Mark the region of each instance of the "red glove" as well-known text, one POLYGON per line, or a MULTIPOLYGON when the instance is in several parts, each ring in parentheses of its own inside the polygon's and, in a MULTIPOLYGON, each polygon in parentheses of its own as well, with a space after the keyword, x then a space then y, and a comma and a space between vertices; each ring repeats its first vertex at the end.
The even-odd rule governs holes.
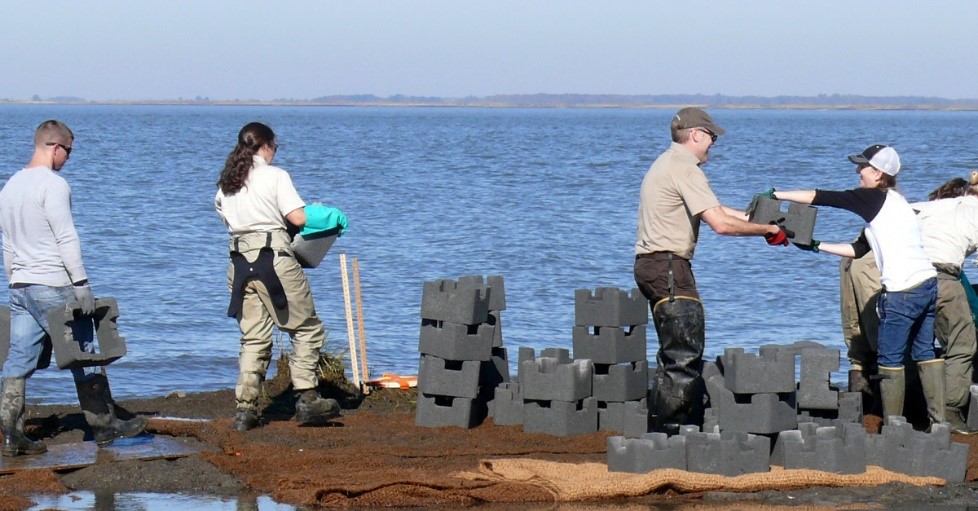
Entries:
POLYGON ((786 232, 783 228, 779 228, 778 232, 774 234, 765 234, 764 237, 768 244, 774 246, 779 245, 784 246, 788 246, 789 242, 788 237, 786 232))

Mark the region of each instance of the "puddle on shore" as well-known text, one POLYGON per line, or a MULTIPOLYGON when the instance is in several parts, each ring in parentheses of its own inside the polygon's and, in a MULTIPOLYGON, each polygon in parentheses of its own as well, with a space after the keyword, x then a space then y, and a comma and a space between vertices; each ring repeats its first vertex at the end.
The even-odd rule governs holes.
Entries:
POLYGON ((236 497, 213 497, 193 495, 158 493, 131 493, 73 492, 66 495, 51 496, 47 495, 35 495, 30 498, 36 503, 28 511, 37 511, 53 509, 68 511, 160 511, 186 510, 205 511, 297 511, 301 509, 290 505, 277 503, 267 496, 244 495, 236 497))

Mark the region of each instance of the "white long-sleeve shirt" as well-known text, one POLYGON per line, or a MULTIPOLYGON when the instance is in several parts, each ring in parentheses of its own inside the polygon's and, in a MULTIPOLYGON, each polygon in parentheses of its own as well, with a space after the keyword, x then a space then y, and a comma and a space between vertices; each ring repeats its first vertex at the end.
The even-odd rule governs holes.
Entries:
POLYGON ((56 172, 46 167, 33 167, 20 170, 11 177, 0 191, 0 227, 2 231, 4 268, 10 284, 38 284, 56 287, 65 286, 88 279, 82 262, 80 242, 71 213, 71 191, 67 181, 56 172))
POLYGON ((974 253, 978 247, 978 197, 965 196, 911 204, 911 207, 919 212, 917 216, 920 227, 923 247, 932 262, 953 265, 960 269, 966 257, 974 253))

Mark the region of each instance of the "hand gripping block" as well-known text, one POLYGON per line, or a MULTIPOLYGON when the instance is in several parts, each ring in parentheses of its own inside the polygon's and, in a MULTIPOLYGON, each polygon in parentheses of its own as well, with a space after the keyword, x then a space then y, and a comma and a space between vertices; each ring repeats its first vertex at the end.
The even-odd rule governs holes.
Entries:
POLYGON ((117 324, 119 309, 114 298, 98 298, 93 316, 85 316, 81 314, 80 305, 77 301, 70 302, 65 307, 52 310, 48 313, 49 332, 57 365, 60 369, 67 369, 107 365, 125 355, 127 351, 124 338, 119 335, 117 324), (74 333, 87 326, 84 322, 93 323, 99 351, 94 353, 82 352, 74 333))

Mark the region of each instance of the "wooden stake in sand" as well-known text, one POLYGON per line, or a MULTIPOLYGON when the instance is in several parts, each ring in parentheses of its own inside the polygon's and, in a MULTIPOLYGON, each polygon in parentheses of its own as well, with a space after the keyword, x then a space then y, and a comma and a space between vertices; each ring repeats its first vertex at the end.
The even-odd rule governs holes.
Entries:
POLYGON ((357 389, 362 392, 362 387, 358 362, 357 349, 355 338, 351 306, 351 302, 348 273, 345 253, 340 253, 340 259, 341 271, 347 327, 348 333, 349 349, 353 382, 357 389))
POLYGON ((353 258, 352 262, 356 308, 357 328, 359 340, 360 356, 360 365, 362 373, 362 379, 364 382, 369 381, 369 374, 367 360, 364 322, 359 272, 358 258, 353 258))

